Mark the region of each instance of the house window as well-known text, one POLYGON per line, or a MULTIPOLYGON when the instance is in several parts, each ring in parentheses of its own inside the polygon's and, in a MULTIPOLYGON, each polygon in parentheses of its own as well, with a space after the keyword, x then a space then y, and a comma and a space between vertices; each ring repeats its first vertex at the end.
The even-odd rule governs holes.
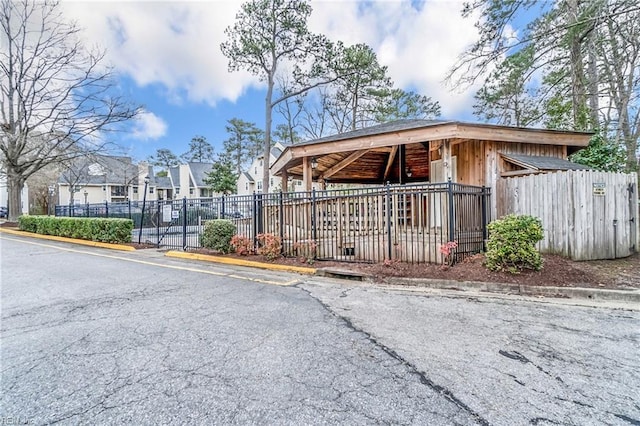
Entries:
POLYGON ((149 193, 152 194, 154 193, 154 187, 149 187, 149 193))
POLYGON ((245 184, 245 190, 246 190, 250 189, 247 187, 249 186, 247 181, 245 184))
POLYGON ((257 167, 258 166, 254 167, 254 175, 257 175, 257 167))
POLYGON ((262 190, 262 181, 258 181, 257 185, 257 189, 260 190, 262 190))
POLYGON ((273 186, 274 182, 273 184, 273 178, 271 178, 270 181, 270 186, 273 186))
POLYGON ((263 160, 260 160, 259 166, 260 165, 262 168, 263 164, 263 160))
POLYGON ((135 186, 133 188, 133 194, 138 194, 138 188, 139 187, 135 186))
POLYGON ((114 197, 126 197, 127 195, 127 187, 123 186, 112 186, 111 189, 111 196, 114 197))
POLYGON ((194 194, 194 188, 191 187, 189 191, 189 194, 192 195, 194 194))
POLYGON ((297 180, 295 180, 295 185, 297 186, 301 186, 302 182, 303 181, 297 180))
POLYGON ((178 187, 176 187, 175 193, 177 196, 180 192, 180 188, 178 187))

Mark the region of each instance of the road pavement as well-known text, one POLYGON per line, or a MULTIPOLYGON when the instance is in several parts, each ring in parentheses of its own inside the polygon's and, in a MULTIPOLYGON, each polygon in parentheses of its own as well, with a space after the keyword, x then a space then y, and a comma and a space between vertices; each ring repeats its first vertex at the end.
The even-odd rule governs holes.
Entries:
POLYGON ((321 278, 171 259, 153 250, 123 253, 0 234, 1 288, 1 366, 0 421, 74 424, 157 423, 196 424, 636 424, 640 419, 640 363, 638 359, 640 312, 631 310, 569 306, 521 300, 417 294, 321 278))

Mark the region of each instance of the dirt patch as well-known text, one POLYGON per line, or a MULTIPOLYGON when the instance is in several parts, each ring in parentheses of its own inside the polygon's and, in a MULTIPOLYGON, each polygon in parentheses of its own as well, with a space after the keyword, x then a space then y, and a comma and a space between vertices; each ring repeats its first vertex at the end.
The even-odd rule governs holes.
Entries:
MULTIPOLYGON (((311 266, 317 268, 333 268, 347 270, 372 276, 375 280, 384 282, 392 277, 423 278, 462 281, 471 281, 509 283, 532 286, 585 287, 596 288, 619 289, 640 288, 640 254, 636 253, 632 256, 624 259, 582 262, 576 262, 557 255, 544 255, 544 268, 540 271, 525 271, 519 274, 512 274, 505 272, 493 272, 483 266, 484 256, 480 254, 470 257, 451 267, 441 265, 396 263, 384 264, 350 263, 330 261, 315 261, 312 265, 295 258, 280 258, 270 263, 303 266, 311 266)), ((263 262, 268 262, 261 256, 255 255, 241 256, 231 254, 223 256, 263 262)), ((202 254, 220 255, 209 250, 201 249, 193 251, 202 254)))

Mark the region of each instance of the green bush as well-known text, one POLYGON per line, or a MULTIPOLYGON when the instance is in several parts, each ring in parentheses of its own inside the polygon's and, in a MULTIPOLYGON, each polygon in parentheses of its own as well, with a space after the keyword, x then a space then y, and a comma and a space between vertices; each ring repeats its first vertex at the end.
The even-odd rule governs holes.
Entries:
POLYGON ((50 235, 95 241, 111 243, 130 243, 133 229, 133 223, 130 219, 102 218, 68 217, 38 216, 23 215, 19 217, 19 229, 30 232, 46 235, 50 235))
POLYGON ((524 269, 541 270, 543 263, 542 257, 534 245, 543 238, 543 227, 540 219, 526 215, 508 215, 501 219, 494 221, 488 225, 489 235, 485 264, 488 269, 495 271, 508 271, 512 273, 518 273, 524 269))
POLYGON ((203 247, 215 250, 225 254, 232 252, 231 239, 236 233, 236 227, 230 220, 218 219, 217 220, 206 221, 202 235, 200 237, 200 242, 203 247))

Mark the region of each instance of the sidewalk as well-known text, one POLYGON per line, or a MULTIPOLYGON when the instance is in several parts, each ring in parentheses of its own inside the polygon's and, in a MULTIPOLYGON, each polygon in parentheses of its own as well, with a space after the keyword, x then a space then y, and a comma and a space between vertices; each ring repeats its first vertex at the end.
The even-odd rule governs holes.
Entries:
MULTIPOLYGON (((640 290, 636 289, 628 290, 620 290, 574 287, 529 286, 513 284, 488 282, 443 280, 439 279, 390 277, 385 279, 384 285, 411 288, 482 292, 512 295, 537 296, 576 299, 584 299, 598 301, 612 301, 640 303, 640 290)), ((329 268, 313 268, 252 261, 177 251, 167 251, 164 256, 180 259, 203 261, 235 266, 258 268, 274 271, 290 272, 317 276, 369 282, 379 284, 370 277, 347 269, 329 268)), ((135 252, 137 250, 129 245, 113 244, 36 234, 4 228, 0 228, 0 233, 16 235, 32 238, 36 238, 123 251, 135 252)))

